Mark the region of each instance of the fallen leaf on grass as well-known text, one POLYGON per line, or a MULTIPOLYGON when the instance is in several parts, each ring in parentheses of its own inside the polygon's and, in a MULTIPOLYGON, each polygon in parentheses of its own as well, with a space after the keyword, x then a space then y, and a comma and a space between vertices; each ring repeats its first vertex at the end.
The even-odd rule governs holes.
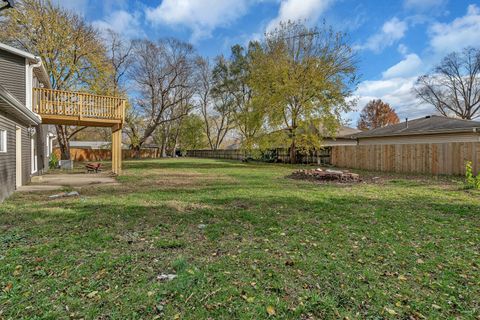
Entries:
POLYGON ((13 284, 11 283, 9 283, 5 286, 4 291, 7 292, 11 291, 12 287, 13 289, 13 284))
POLYGON ((268 315, 273 316, 277 315, 276 314, 276 312, 273 306, 267 306, 266 310, 268 314, 268 315))
POLYGON ((246 301, 250 303, 253 303, 255 299, 254 297, 249 297, 246 295, 242 295, 241 297, 246 301))
POLYGON ((388 308, 385 307, 385 309, 387 312, 388 313, 391 315, 397 315, 397 312, 395 310, 388 308))
POLYGON ((93 291, 88 294, 87 295, 88 298, 94 298, 98 293, 98 291, 93 291))

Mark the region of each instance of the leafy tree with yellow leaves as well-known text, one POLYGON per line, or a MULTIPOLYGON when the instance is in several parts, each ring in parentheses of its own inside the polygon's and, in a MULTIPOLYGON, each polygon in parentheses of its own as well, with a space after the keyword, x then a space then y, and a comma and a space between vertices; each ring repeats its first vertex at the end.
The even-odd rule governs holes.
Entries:
POLYGON ((249 84, 255 95, 254 100, 263 106, 267 115, 267 122, 270 132, 276 132, 268 138, 276 138, 268 143, 273 147, 284 146, 290 148, 290 161, 295 164, 298 149, 307 150, 321 147, 322 137, 318 134, 312 134, 311 126, 322 127, 322 132, 334 133, 341 120, 341 113, 351 110, 351 104, 347 99, 351 94, 356 84, 356 65, 353 51, 347 42, 345 34, 335 32, 324 24, 321 28, 308 28, 302 22, 290 22, 282 23, 274 30, 266 34, 266 38, 263 45, 263 50, 256 50, 253 57, 249 84))
MULTIPOLYGON (((99 87, 98 83, 111 71, 107 58, 106 51, 98 31, 80 16, 57 5, 53 4, 51 0, 21 0, 16 4, 15 9, 7 10, 0 24, 2 31, 0 35, 0 41, 32 53, 41 57, 50 76, 51 84, 54 89, 67 90, 80 90, 84 89, 93 90, 99 87)), ((69 146, 69 140, 77 133, 83 129, 69 126, 56 126, 58 141, 60 146, 62 159, 70 159, 69 146)))

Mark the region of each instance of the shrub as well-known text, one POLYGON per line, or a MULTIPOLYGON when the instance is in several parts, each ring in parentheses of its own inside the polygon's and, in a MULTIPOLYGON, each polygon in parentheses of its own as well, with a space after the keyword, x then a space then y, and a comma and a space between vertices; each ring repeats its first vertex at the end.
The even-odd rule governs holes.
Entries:
POLYGON ((54 169, 58 168, 59 162, 59 160, 56 154, 54 153, 52 153, 49 160, 49 167, 50 169, 54 169))
POLYGON ((480 189, 480 173, 476 176, 474 175, 472 167, 472 163, 473 162, 469 161, 466 164, 466 172, 465 177, 466 175, 465 187, 468 189, 480 189))

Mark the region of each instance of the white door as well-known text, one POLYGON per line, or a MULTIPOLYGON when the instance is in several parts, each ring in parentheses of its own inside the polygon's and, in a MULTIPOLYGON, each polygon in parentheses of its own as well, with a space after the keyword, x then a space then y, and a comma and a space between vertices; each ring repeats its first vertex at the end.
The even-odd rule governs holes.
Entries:
POLYGON ((16 186, 17 188, 21 186, 22 186, 22 139, 21 128, 17 127, 16 128, 16 186))

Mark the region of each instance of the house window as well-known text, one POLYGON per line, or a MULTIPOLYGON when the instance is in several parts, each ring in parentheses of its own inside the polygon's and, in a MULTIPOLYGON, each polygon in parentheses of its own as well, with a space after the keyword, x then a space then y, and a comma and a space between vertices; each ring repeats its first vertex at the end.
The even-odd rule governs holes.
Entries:
POLYGON ((6 130, 0 129, 0 152, 2 153, 6 153, 7 151, 7 132, 6 130))

